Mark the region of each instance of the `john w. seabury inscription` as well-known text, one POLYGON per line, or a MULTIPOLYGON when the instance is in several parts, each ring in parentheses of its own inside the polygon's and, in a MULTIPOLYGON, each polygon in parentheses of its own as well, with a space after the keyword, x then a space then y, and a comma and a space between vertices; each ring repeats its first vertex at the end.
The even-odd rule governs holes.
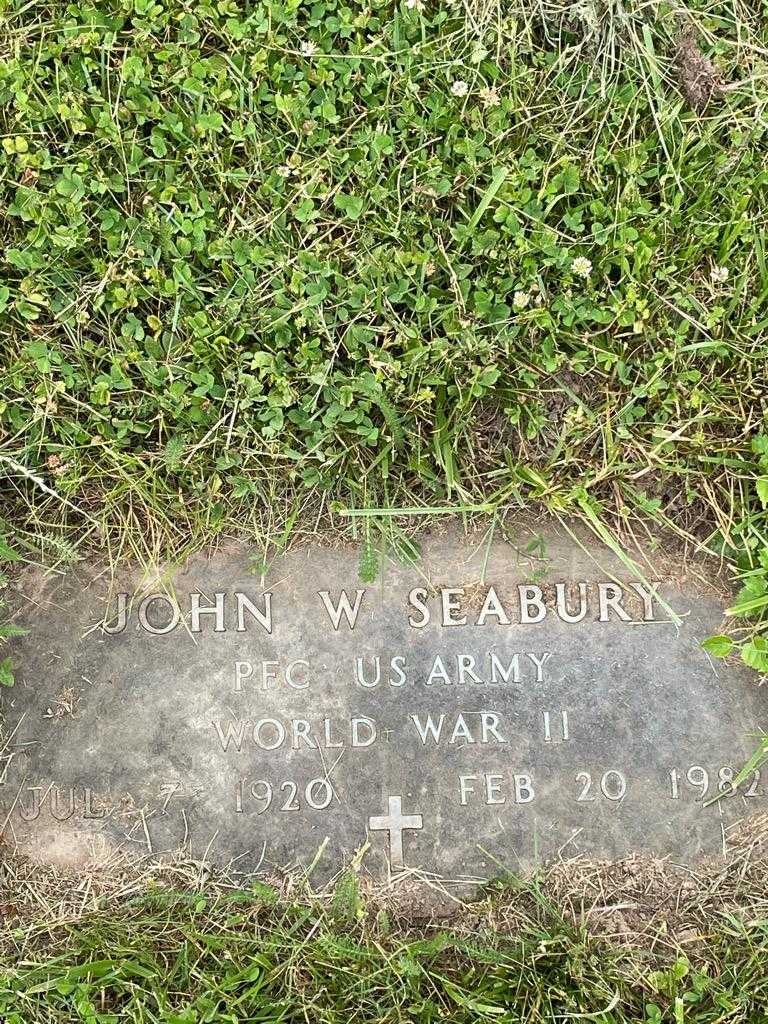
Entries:
POLYGON ((710 661, 699 642, 720 628, 721 606, 698 580, 689 586, 668 564, 640 584, 608 553, 551 533, 526 555, 527 541, 476 545, 458 538, 427 541, 419 566, 385 565, 378 583, 363 587, 357 576, 357 551, 316 548, 294 551, 275 562, 264 584, 248 572, 248 552, 240 547, 193 563, 161 584, 130 580, 109 590, 96 571, 46 579, 30 575, 18 581, 16 603, 31 634, 14 645, 19 682, 5 694, 0 795, 4 841, 44 861, 83 864, 119 849, 150 857, 183 853, 249 870, 316 862, 318 872, 332 872, 368 843, 365 859, 372 871, 410 866, 452 877, 487 877, 557 856, 616 857, 639 850, 687 862, 722 849, 740 820, 768 809, 768 781, 755 771, 735 794, 731 782, 767 722, 765 700, 746 668, 710 661))

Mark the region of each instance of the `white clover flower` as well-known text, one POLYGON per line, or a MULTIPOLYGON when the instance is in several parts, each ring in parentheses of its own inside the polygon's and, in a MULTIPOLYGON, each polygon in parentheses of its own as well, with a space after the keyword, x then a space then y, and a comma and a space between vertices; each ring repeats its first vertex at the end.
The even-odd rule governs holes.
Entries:
POLYGON ((287 179, 293 174, 295 173, 293 168, 287 164, 283 164, 277 168, 277 173, 282 177, 287 179))
POLYGON ((723 284, 728 280, 729 274, 729 268, 722 266, 713 266, 711 272, 711 278, 714 283, 719 284, 723 284))
POLYGON ((574 274, 585 279, 588 278, 592 271, 592 263, 587 257, 580 256, 573 259, 571 267, 574 274))
POLYGON ((420 12, 424 11, 425 5, 423 0, 405 0, 405 4, 406 8, 420 12))
POLYGON ((317 52, 317 47, 313 42, 309 40, 304 40, 301 45, 301 52, 303 56, 310 57, 314 56, 317 52))
POLYGON ((485 107, 497 107, 500 103, 500 97, 497 90, 493 87, 485 86, 479 92, 480 97, 485 107))
POLYGON ((523 310, 530 304, 531 296, 529 292, 521 291, 514 291, 513 301, 513 305, 516 310, 523 310))
POLYGON ((455 80, 451 86, 451 93, 457 97, 464 97, 468 94, 469 88, 468 83, 463 80, 455 80))

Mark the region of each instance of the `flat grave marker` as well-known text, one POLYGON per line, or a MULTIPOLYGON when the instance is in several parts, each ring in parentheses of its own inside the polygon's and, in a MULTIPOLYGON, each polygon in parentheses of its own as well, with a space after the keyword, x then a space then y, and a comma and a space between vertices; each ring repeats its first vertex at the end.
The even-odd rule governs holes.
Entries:
POLYGON ((152 858, 183 854, 249 872, 317 863, 318 873, 332 874, 368 843, 364 861, 374 874, 409 867, 456 879, 480 879, 575 855, 612 859, 639 852, 687 864, 722 851, 739 822, 768 808, 768 777, 755 770, 734 795, 730 782, 768 724, 768 697, 739 662, 711 660, 699 643, 721 628, 723 603, 716 590, 658 554, 644 584, 607 550, 553 529, 537 534, 528 529, 514 543, 453 535, 427 537, 417 565, 385 559, 377 582, 361 584, 355 548, 300 547, 276 559, 264 581, 249 571, 248 548, 237 546, 191 562, 161 584, 130 576, 110 583, 107 573, 84 565, 61 575, 22 574, 14 585, 17 620, 31 631, 12 645, 18 684, 2 694, 3 738, 0 759, 0 817, 4 843, 42 862, 79 866, 121 852, 152 858))

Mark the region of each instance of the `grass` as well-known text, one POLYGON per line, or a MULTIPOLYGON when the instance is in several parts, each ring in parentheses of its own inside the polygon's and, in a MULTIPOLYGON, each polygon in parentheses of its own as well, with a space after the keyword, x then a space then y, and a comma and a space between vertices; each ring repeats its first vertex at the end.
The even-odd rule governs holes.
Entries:
MULTIPOLYGON (((374 542, 409 550, 411 528, 450 514, 502 521, 519 510, 579 517, 616 550, 628 532, 672 531, 688 546, 725 560, 741 580, 731 631, 710 645, 768 674, 768 431, 766 427, 768 18, 758 0, 583 0, 419 0, 415 2, 110 0, 77 4, 0 0, 0 557, 65 567, 96 546, 116 564, 131 556, 153 564, 245 531, 266 560, 293 539, 331 528, 360 542, 364 575, 374 542)), ((756 1021, 764 1019, 765 913, 748 920, 712 910, 706 938, 691 951, 650 943, 656 965, 543 911, 513 938, 480 932, 418 937, 305 900, 265 909, 264 894, 142 895, 56 927, 22 923, 6 937, 20 965, 4 969, 6 1020, 162 1021, 247 1020, 431 1020, 756 1021)), ((12 665, 0 657, 0 683, 12 683, 12 665)))
POLYGON ((451 900, 452 916, 444 918, 447 890, 420 888, 408 875, 383 888, 350 871, 325 890, 312 890, 307 879, 295 875, 245 888, 190 863, 84 879, 69 889, 64 878, 9 864, 4 910, 10 921, 2 937, 6 966, 0 966, 0 1010, 8 1024, 67 1021, 185 1024, 286 1021, 338 1024, 365 1020, 391 1024, 571 1021, 720 1024, 758 1024, 768 1013, 765 829, 749 835, 725 868, 721 862, 694 878, 677 875, 659 863, 630 860, 614 865, 560 864, 526 882, 501 879, 470 905, 451 900))
POLYGON ((766 27, 761 7, 734 3, 424 4, 178 3, 28 4, 6 0, 0 70, 4 216, 0 412, 8 529, 29 545, 68 553, 86 538, 156 557, 246 526, 257 534, 276 529, 311 496, 315 505, 510 508, 528 502, 574 512, 585 499, 619 516, 656 514, 711 545, 741 546, 753 517, 765 371, 766 27), (680 64, 679 33, 688 26, 721 75, 704 109, 694 109, 680 64))
POLYGON ((151 565, 245 530, 265 554, 293 531, 326 528, 360 538, 352 513, 406 516, 504 514, 524 507, 583 517, 603 538, 653 522, 748 574, 736 608, 755 619, 733 634, 748 663, 768 672, 768 644, 758 630, 768 603, 768 432, 766 428, 766 130, 768 29, 762 5, 737 2, 479 2, 343 3, 117 0, 82 6, 3 0, 0 51, 0 187, 4 254, 0 263, 0 530, 28 560, 65 565, 96 544, 116 563, 129 555, 151 565))

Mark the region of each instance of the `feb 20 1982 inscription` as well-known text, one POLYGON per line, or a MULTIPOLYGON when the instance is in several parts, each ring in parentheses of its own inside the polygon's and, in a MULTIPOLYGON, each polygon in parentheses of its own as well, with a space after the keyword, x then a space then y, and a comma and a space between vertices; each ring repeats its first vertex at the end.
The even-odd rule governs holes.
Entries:
POLYGON ((110 593, 95 574, 18 582, 19 607, 34 597, 33 633, 15 646, 20 682, 4 699, 5 738, 0 793, 5 839, 39 860, 79 863, 123 851, 139 856, 192 855, 250 871, 300 864, 329 874, 366 846, 365 861, 373 871, 409 866, 455 878, 481 878, 524 869, 539 860, 580 855, 615 858, 638 850, 687 862, 721 850, 742 820, 765 809, 766 790, 757 771, 734 793, 731 782, 765 720, 764 698, 744 668, 711 662, 699 642, 720 627, 719 601, 662 570, 650 586, 631 579, 609 555, 554 533, 546 538, 547 560, 531 558, 505 541, 477 549, 460 538, 427 541, 420 566, 387 565, 374 587, 359 584, 355 550, 303 549, 280 558, 262 588, 250 573, 245 549, 194 560, 163 588, 132 580, 110 593))

